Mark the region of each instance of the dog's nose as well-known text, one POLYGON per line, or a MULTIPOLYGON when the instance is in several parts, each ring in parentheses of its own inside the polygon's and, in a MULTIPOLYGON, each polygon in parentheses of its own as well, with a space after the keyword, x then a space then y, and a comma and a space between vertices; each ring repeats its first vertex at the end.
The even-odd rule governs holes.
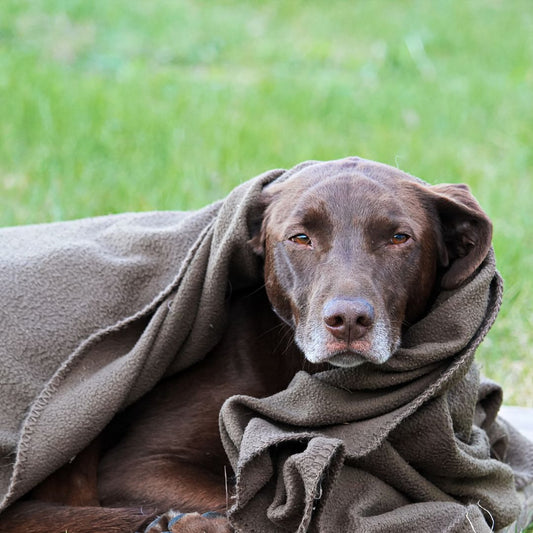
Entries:
POLYGON ((371 304, 367 301, 361 298, 335 298, 330 300, 324 305, 323 312, 323 319, 327 330, 338 339, 349 342, 363 337, 374 323, 374 310, 371 304))

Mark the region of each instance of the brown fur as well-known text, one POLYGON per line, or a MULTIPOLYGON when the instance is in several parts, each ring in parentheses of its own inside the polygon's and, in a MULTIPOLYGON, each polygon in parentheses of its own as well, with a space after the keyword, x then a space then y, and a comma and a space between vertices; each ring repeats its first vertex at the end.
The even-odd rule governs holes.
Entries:
MULTIPOLYGON (((71 463, 62 468, 0 517, 0 531, 14 533, 85 533, 99 531, 123 533, 142 530, 157 514, 173 509, 183 512, 224 511, 228 504, 227 486, 233 476, 218 435, 218 412, 223 402, 234 393, 265 397, 285 388, 298 370, 316 371, 330 365, 351 366, 368 361, 378 363, 389 357, 401 341, 402 330, 423 315, 439 287, 452 288, 460 284, 478 268, 490 245, 491 225, 465 186, 425 186, 414 180, 356 175, 313 178, 299 175, 265 189, 265 215, 261 231, 252 237, 250 245, 264 258, 265 287, 233 295, 229 328, 218 346, 199 364, 165 381, 113 421, 101 437, 71 463), (388 330, 378 335, 378 323, 388 330), (383 348, 376 349, 378 336, 383 348)), ((208 519, 192 513, 175 523, 172 532, 231 531, 225 518, 208 519)))

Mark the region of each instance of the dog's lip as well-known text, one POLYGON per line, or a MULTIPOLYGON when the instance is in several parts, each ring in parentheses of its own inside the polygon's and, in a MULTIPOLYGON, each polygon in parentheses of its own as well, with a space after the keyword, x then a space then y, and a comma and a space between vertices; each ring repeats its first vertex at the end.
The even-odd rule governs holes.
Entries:
POLYGON ((328 358, 334 357, 339 355, 358 356, 365 358, 370 354, 372 347, 372 343, 368 340, 359 340, 349 344, 342 342, 333 342, 331 341, 326 343, 325 349, 328 353, 328 358))

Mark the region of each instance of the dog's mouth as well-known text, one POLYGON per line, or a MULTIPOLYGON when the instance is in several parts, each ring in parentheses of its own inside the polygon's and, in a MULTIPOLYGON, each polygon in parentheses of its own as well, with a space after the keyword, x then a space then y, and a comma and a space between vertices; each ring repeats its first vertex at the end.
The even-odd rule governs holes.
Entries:
POLYGON ((345 368, 356 367, 364 363, 370 363, 376 365, 380 365, 386 362, 396 350, 399 344, 399 335, 391 336, 390 328, 378 321, 374 325, 370 334, 362 338, 345 341, 326 334, 325 329, 317 328, 312 328, 308 335, 305 328, 296 327, 295 341, 309 362, 317 364, 329 362, 332 366, 345 368))

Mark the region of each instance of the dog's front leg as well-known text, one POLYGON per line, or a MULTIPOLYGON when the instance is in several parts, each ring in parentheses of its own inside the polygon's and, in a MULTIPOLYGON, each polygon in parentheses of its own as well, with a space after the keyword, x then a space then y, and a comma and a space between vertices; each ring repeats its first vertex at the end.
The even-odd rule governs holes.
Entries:
POLYGON ((173 533, 200 532, 204 531, 209 532, 223 533, 231 531, 225 513, 227 506, 227 485, 224 474, 216 475, 206 469, 191 463, 177 461, 174 457, 147 456, 131 458, 127 463, 114 464, 114 468, 108 463, 106 469, 100 473, 99 491, 102 504, 107 507, 121 506, 125 503, 145 506, 159 510, 161 516, 146 529, 146 533, 155 533, 166 531, 173 533))

